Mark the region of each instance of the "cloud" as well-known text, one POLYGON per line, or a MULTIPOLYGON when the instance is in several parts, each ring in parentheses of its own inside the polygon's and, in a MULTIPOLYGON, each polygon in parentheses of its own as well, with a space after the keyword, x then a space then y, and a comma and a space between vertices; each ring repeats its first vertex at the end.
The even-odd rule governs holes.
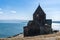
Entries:
POLYGON ((40 3, 44 4, 43 3, 47 3, 47 4, 60 4, 60 0, 40 0, 40 3), (44 2, 42 3, 42 2, 44 2))
POLYGON ((11 13, 16 13, 16 11, 12 10, 11 13))
POLYGON ((0 8, 0 14, 3 14, 2 8, 0 8))
POLYGON ((0 8, 1 11, 3 9, 1 8, 0 8))
POLYGON ((1 14, 4 12, 0 11, 0 15, 1 14))
POLYGON ((54 9, 54 11, 46 12, 48 14, 46 16, 48 17, 45 17, 51 19, 55 21, 60 20, 60 11, 58 10, 55 11, 54 9))

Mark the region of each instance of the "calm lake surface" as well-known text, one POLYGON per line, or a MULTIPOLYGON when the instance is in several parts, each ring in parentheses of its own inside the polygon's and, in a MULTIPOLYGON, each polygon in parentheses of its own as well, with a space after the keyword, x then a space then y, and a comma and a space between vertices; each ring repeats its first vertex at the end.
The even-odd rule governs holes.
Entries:
MULTIPOLYGON (((23 27, 27 25, 27 22, 22 22, 18 23, 0 23, 0 38, 4 38, 8 37, 21 33, 23 33, 23 27)), ((52 29, 56 30, 60 30, 60 23, 52 23, 52 29)))
POLYGON ((26 23, 24 22, 20 23, 0 23, 0 38, 4 38, 8 37, 21 33, 23 33, 23 27, 26 26, 26 23))

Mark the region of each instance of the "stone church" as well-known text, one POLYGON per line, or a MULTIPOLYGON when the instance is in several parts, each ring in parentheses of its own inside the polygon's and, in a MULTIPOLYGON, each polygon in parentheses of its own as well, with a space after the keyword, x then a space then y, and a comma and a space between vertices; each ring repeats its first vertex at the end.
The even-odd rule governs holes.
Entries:
POLYGON ((30 20, 27 25, 28 26, 26 26, 22 29, 24 29, 23 33, 24 31, 24 37, 29 36, 33 36, 40 35, 49 34, 53 33, 52 26, 51 28, 52 20, 50 19, 46 19, 46 15, 43 10, 40 6, 41 5, 39 5, 33 15, 33 20, 30 20))

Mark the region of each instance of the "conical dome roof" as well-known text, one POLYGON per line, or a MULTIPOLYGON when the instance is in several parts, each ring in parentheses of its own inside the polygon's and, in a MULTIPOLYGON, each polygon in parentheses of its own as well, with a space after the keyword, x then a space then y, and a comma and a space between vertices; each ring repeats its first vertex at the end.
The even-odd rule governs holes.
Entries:
POLYGON ((46 18, 46 15, 40 6, 40 4, 34 13, 33 16, 33 20, 42 20, 46 18))
POLYGON ((41 15, 45 15, 45 14, 40 5, 39 5, 33 15, 37 14, 41 15))

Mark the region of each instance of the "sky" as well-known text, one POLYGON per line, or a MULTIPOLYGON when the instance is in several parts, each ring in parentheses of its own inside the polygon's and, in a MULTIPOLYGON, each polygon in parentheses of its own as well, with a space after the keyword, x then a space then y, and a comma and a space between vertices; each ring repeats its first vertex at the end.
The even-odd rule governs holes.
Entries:
POLYGON ((60 21, 60 0, 0 0, 0 20, 32 20, 33 18, 33 14, 38 6, 39 5, 40 5, 46 14, 46 18, 48 19, 52 19, 54 21, 60 21))

